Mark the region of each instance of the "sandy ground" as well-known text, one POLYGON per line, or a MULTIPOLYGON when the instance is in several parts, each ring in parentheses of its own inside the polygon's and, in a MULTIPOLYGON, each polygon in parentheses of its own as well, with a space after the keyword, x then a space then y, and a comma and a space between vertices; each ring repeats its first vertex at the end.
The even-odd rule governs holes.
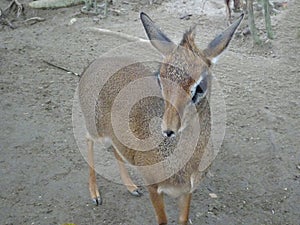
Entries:
MULTIPOLYGON (((190 1, 172 0, 150 5, 145 1, 132 1, 128 4, 117 1, 113 7, 122 11, 119 16, 110 14, 107 19, 99 19, 79 13, 81 6, 55 10, 32 10, 26 4, 30 1, 24 0, 26 17, 39 16, 47 20, 32 25, 21 23, 22 19, 14 23, 19 27, 13 30, 8 27, 0 27, 0 71, 1 113, 0 124, 1 128, 0 143, 1 152, 0 167, 0 224, 61 224, 69 222, 79 225, 92 224, 124 224, 128 225, 155 224, 155 218, 147 191, 140 199, 129 195, 125 187, 98 176, 98 182, 104 201, 102 206, 94 207, 91 203, 88 190, 88 166, 77 147, 72 128, 72 106, 73 96, 78 83, 78 78, 46 64, 42 60, 50 61, 79 73, 94 59, 113 48, 129 42, 117 36, 104 35, 89 31, 87 27, 100 27, 144 38, 145 34, 137 15, 143 10, 148 13, 165 31, 174 41, 179 41, 183 32, 191 25, 198 21, 199 25, 197 41, 202 47, 226 26, 225 19, 225 10, 222 1, 209 1, 203 9, 198 5, 203 1, 190 1), (180 19, 181 16, 188 13, 194 14, 189 20, 180 19), (75 23, 69 24, 72 18, 76 18, 75 23)), ((222 85, 227 108, 226 135, 219 154, 211 167, 210 174, 202 183, 193 196, 190 217, 193 224, 281 224, 298 225, 300 220, 300 118, 300 55, 300 1, 288 1, 288 7, 279 14, 272 17, 275 39, 266 43, 261 47, 253 47, 249 37, 236 37, 227 51, 214 69, 214 73, 222 85), (218 198, 211 198, 209 193, 215 193, 218 198)), ((176 224, 177 218, 176 201, 166 197, 169 224, 176 224)), ((10 2, 1 0, 0 7, 4 8, 10 2)), ((264 38, 263 25, 259 18, 259 26, 264 38)), ((245 27, 245 21, 241 28, 245 27)))

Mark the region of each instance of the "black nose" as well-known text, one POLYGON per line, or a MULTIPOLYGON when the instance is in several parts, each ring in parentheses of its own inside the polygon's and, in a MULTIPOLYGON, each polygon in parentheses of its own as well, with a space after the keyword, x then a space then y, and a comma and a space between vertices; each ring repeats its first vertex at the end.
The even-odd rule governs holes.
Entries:
POLYGON ((164 135, 168 137, 176 136, 175 135, 175 133, 171 130, 166 130, 165 132, 164 130, 164 135))

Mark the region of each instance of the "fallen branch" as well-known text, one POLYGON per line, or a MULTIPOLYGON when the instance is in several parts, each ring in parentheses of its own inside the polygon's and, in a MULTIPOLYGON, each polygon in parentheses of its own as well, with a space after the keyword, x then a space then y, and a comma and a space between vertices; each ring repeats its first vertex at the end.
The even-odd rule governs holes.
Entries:
POLYGON ((45 18, 37 17, 34 17, 27 19, 23 22, 28 23, 30 22, 31 24, 32 25, 38 22, 46 21, 45 20, 45 18))
POLYGON ((79 77, 81 76, 81 75, 70 70, 61 66, 59 66, 45 60, 42 60, 43 62, 51 66, 67 72, 79 77))
POLYGON ((95 31, 96 31, 102 34, 110 35, 114 36, 118 36, 125 39, 129 41, 137 41, 144 42, 148 42, 150 41, 142 38, 139 38, 134 36, 119 32, 112 31, 107 29, 98 28, 94 27, 89 27, 88 30, 95 31))
POLYGON ((193 14, 186 14, 180 17, 180 19, 182 19, 189 20, 190 18, 193 14))
POLYGON ((85 2, 84 0, 37 0, 39 1, 30 2, 29 5, 30 7, 38 9, 51 9, 67 7, 76 5, 81 4, 85 2))

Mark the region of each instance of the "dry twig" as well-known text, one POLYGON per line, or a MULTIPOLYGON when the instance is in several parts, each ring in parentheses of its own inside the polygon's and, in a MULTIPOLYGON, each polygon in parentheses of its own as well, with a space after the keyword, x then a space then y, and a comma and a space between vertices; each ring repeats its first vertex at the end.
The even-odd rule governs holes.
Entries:
POLYGON ((37 17, 34 17, 27 19, 23 22, 27 23, 31 23, 29 24, 32 25, 38 22, 46 21, 45 20, 45 18, 37 17))
POLYGON ((42 60, 43 62, 51 66, 67 72, 79 77, 81 76, 81 75, 66 68, 61 66, 59 66, 45 60, 42 60))
POLYGON ((96 31, 103 34, 115 36, 118 36, 125 39, 129 41, 134 41, 149 42, 148 40, 141 38, 136 37, 134 36, 119 32, 112 31, 107 29, 103 29, 94 27, 90 27, 87 29, 94 31, 96 31))

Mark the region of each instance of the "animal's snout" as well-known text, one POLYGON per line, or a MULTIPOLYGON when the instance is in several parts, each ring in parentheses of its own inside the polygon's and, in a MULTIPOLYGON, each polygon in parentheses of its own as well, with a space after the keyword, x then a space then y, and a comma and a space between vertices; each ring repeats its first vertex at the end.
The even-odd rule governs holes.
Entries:
POLYGON ((181 123, 179 114, 175 111, 170 112, 169 110, 167 113, 165 113, 164 119, 162 125, 162 132, 165 137, 170 137, 168 138, 174 137, 177 135, 179 128, 180 130, 181 123))
POLYGON ((175 136, 175 132, 171 130, 167 130, 163 131, 164 136, 169 137, 174 137, 175 136))

